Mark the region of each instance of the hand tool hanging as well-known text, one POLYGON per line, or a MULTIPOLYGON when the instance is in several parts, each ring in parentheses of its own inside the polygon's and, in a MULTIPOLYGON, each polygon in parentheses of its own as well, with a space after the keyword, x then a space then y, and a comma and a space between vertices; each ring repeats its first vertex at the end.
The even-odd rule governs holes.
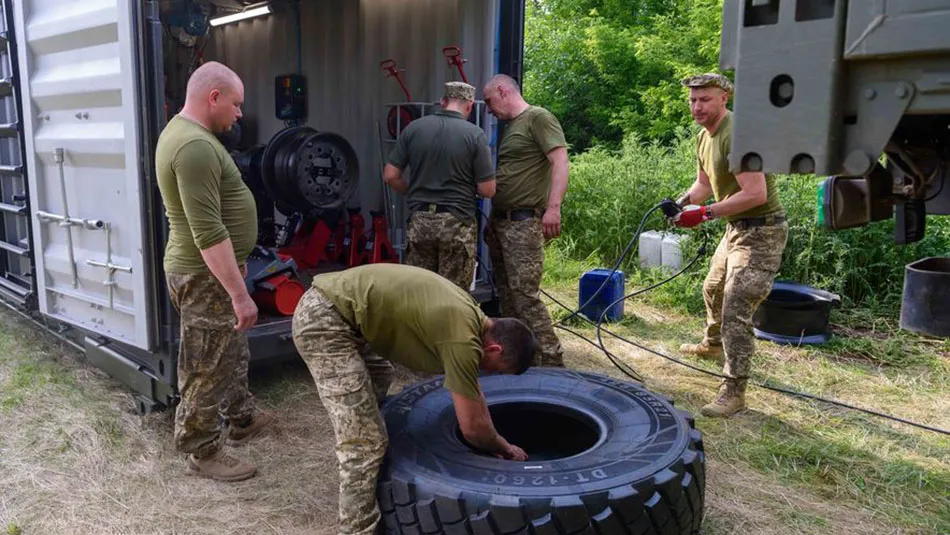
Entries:
POLYGON ((386 59, 379 64, 384 72, 384 76, 395 78, 404 93, 406 100, 406 104, 395 105, 390 108, 387 121, 388 131, 392 139, 396 139, 401 131, 410 123, 421 116, 421 111, 418 104, 412 103, 412 98, 410 93, 402 78, 401 74, 406 69, 397 69, 396 62, 392 59, 386 59))
POLYGON ((463 65, 469 61, 461 57, 462 51, 460 47, 456 45, 443 47, 443 54, 448 61, 449 67, 456 67, 458 70, 463 82, 470 83, 467 78, 466 74, 465 74, 463 65))

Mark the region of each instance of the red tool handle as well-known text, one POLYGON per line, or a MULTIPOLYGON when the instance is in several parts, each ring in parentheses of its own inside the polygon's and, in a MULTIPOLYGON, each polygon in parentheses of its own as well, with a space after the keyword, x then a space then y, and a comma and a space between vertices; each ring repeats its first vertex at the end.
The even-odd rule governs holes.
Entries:
POLYGON ((394 77, 402 89, 406 97, 406 100, 411 102, 412 100, 410 93, 403 81, 400 73, 405 71, 397 69, 396 62, 392 59, 386 59, 380 63, 380 67, 384 70, 386 77, 394 77))
POLYGON ((443 48, 443 54, 447 59, 450 66, 457 67, 463 82, 469 83, 466 75, 463 66, 468 60, 461 57, 462 51, 458 46, 452 45, 454 46, 448 46, 443 48))

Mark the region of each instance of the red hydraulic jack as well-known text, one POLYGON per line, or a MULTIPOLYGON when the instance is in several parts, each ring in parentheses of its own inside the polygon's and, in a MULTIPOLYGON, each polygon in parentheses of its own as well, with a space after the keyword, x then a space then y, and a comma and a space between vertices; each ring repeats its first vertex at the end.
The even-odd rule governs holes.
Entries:
POLYGON ((388 237, 388 227, 384 212, 371 211, 372 221, 372 228, 369 234, 364 233, 365 221, 358 208, 348 209, 350 216, 350 230, 349 237, 344 245, 348 268, 360 265, 375 263, 398 263, 398 257, 388 237))
POLYGON ((359 208, 348 208, 350 225, 349 236, 345 241, 343 246, 347 267, 353 267, 367 263, 368 257, 366 250, 367 239, 364 233, 365 221, 359 208))
POLYGON ((338 261, 343 249, 344 233, 343 225, 338 223, 334 228, 323 218, 319 218, 314 222, 306 224, 295 234, 288 245, 279 249, 280 254, 293 258, 300 269, 310 269, 315 268, 325 263, 334 263, 338 261))
POLYGON ((388 228, 385 213, 378 211, 372 211, 373 231, 371 240, 371 244, 367 243, 367 248, 371 250, 370 263, 398 263, 398 257, 388 237, 388 228))

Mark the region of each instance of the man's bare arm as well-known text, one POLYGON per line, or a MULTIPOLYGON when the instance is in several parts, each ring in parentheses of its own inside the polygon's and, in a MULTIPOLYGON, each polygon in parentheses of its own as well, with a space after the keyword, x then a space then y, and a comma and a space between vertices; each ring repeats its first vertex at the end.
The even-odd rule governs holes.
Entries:
POLYGON ((390 186, 394 190, 399 193, 404 194, 408 193, 410 187, 403 177, 402 170, 391 164, 386 164, 384 171, 384 182, 390 186))
POLYGON ((237 263, 231 239, 227 238, 222 241, 201 251, 201 255, 212 273, 222 285, 231 297, 232 303, 238 322, 234 329, 244 331, 252 327, 257 322, 258 309, 248 293, 244 283, 244 278, 237 263))
POLYGON ((480 197, 487 198, 491 198, 495 195, 496 191, 496 180, 491 178, 490 180, 486 180, 477 184, 477 192, 480 197))
POLYGON ((548 202, 542 221, 544 236, 549 239, 559 236, 561 232, 561 204, 568 188, 569 174, 569 161, 566 147, 557 147, 546 154, 551 166, 551 184, 548 202))
POLYGON ((713 204, 711 208, 715 217, 723 217, 740 213, 764 204, 768 201, 766 177, 760 172, 741 173, 735 177, 742 190, 724 201, 713 204))
POLYGON ((482 394, 476 400, 452 391, 453 403, 462 433, 465 439, 475 447, 486 452, 498 455, 508 459, 519 460, 526 460, 527 457, 521 449, 508 443, 495 429, 491 420, 486 401, 482 394))
POLYGON ((688 191, 685 204, 691 204, 698 205, 704 203, 713 193, 708 175, 700 168, 697 169, 697 179, 688 191))

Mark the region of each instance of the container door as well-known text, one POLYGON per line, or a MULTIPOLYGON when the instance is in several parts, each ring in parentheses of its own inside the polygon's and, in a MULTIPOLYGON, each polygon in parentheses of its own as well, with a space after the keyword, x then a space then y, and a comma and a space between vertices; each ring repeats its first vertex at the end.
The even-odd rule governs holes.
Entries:
POLYGON ((20 75, 18 82, 23 98, 22 133, 26 146, 25 168, 27 172, 39 311, 53 318, 146 350, 151 349, 150 310, 147 306, 144 231, 146 223, 142 201, 140 99, 137 90, 137 40, 133 38, 133 0, 19 0, 14 3, 14 23, 20 75))

